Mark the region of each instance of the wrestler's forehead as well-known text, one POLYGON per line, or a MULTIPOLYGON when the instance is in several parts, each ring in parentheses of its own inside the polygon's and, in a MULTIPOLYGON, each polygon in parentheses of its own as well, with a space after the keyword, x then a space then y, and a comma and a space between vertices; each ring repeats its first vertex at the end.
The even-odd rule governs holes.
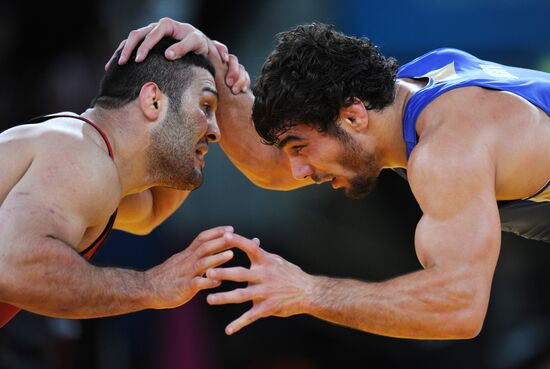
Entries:
POLYGON ((283 132, 277 136, 279 144, 277 145, 283 149, 287 144, 298 141, 311 141, 320 138, 321 134, 318 130, 310 125, 303 123, 298 123, 289 129, 283 132))
POLYGON ((214 78, 210 72, 203 68, 198 67, 194 67, 194 74, 193 83, 196 87, 200 88, 205 87, 209 87, 215 89, 215 82, 214 78))
POLYGON ((280 138, 284 138, 288 136, 314 137, 320 135, 320 131, 311 125, 304 123, 296 123, 290 128, 281 133, 278 137, 280 138))

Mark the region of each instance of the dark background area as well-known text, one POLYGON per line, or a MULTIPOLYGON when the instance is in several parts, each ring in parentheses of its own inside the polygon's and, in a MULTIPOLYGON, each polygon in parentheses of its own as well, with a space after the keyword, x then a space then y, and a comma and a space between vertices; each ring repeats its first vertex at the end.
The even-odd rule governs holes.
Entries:
MULTIPOLYGON (((66 111, 83 112, 96 93, 105 62, 128 32, 165 16, 194 24, 212 38, 227 44, 254 77, 274 43, 274 35, 295 25, 315 21, 333 23, 345 33, 370 37, 386 53, 404 63, 436 47, 459 47, 482 58, 513 65, 550 71, 550 2, 542 0, 391 1, 254 1, 248 0, 218 1, 164 0, 116 1, 97 0, 62 5, 58 2, 10 2, 0 5, 0 78, 0 123, 3 130, 37 115, 66 111)), ((0 331, 0 368, 124 369, 128 368, 213 369, 448 368, 506 369, 511 368, 545 369, 550 367, 550 246, 505 235, 485 325, 480 337, 465 341, 420 341, 385 338, 340 327, 305 316, 263 319, 231 337, 224 336, 224 326, 244 312, 249 305, 208 307, 203 292, 182 308, 160 311, 147 311, 118 317, 80 321, 46 318, 23 312, 0 331)), ((241 235, 260 237, 263 247, 299 265, 309 273, 378 281, 419 269, 413 245, 414 228, 421 214, 405 182, 392 172, 384 173, 374 194, 364 201, 351 200, 323 185, 290 192, 267 191, 253 186, 234 168, 218 147, 209 153, 204 186, 194 192, 173 217, 146 238, 114 232, 94 262, 145 270, 187 246, 200 231, 216 225, 231 224, 241 235)), ((233 264, 247 264, 241 254, 233 264)))

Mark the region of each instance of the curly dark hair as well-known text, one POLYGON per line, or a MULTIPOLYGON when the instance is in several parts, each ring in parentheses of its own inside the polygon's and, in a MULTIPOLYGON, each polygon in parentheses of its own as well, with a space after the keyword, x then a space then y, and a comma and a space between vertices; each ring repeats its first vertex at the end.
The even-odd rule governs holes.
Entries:
POLYGON ((395 83, 398 64, 395 59, 384 57, 369 39, 352 37, 336 31, 334 26, 320 23, 306 25, 302 25, 288 31, 278 34, 278 43, 263 65, 261 74, 253 89, 255 100, 253 108, 253 119, 257 132, 267 144, 277 144, 279 135, 299 123, 307 124, 315 127, 321 132, 338 132, 336 121, 341 107, 350 106, 355 98, 361 99, 367 109, 381 110, 393 102, 395 95, 395 83))

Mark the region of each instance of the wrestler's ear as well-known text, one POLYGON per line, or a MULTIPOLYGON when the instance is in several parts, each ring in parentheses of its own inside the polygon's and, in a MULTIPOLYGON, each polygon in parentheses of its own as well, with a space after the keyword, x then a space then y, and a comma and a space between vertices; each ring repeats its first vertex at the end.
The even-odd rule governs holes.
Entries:
POLYGON ((162 104, 166 104, 163 94, 157 84, 153 82, 148 82, 143 85, 140 91, 138 98, 138 103, 141 110, 145 117, 150 121, 155 121, 159 119, 161 112, 162 104))
POLYGON ((359 98, 354 97, 348 99, 346 106, 341 107, 339 113, 339 119, 341 126, 357 131, 361 131, 367 128, 369 120, 368 117, 368 112, 363 102, 359 98))

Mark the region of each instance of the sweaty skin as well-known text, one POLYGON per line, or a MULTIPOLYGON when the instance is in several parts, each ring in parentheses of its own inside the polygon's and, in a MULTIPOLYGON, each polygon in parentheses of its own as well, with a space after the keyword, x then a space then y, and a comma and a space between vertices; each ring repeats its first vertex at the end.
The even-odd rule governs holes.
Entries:
MULTIPOLYGON (((412 94, 422 86, 422 81, 398 79, 395 103, 381 111, 367 110, 360 103, 341 109, 338 124, 363 148, 376 152, 378 170, 372 170, 373 175, 386 168, 407 168, 411 188, 423 212, 415 237, 415 248, 423 269, 413 273, 376 283, 309 275, 295 265, 259 247, 259 242, 241 244, 251 261, 250 268, 212 268, 207 273, 208 278, 249 283, 246 288, 209 295, 208 302, 214 305, 252 301, 253 307, 225 328, 229 335, 262 317, 307 314, 338 324, 386 336, 426 339, 453 339, 474 337, 480 332, 487 309, 493 276, 500 249, 500 220, 496 201, 519 199, 532 195, 550 179, 550 118, 542 111, 524 99, 510 93, 471 87, 455 89, 435 99, 422 113, 416 123, 419 143, 407 162, 402 134, 403 108, 412 94)), ((322 134, 306 125, 298 125, 280 136, 280 140, 293 136, 281 149, 263 145, 255 132, 250 117, 253 96, 250 92, 233 95, 221 80, 216 80, 221 99, 217 117, 224 136, 220 144, 233 163, 258 186, 274 189, 291 189, 312 183, 315 178, 332 179, 333 187, 348 189, 351 173, 337 158, 342 146, 337 138, 322 134)), ((147 37, 149 44, 140 51, 146 53, 148 47, 165 34, 179 32, 181 41, 171 47, 176 55, 203 48, 210 42, 204 35, 190 43, 185 39, 190 26, 164 18, 147 37)), ((126 53, 149 31, 129 37, 126 53)), ((218 70, 224 66, 208 53, 218 70)))

